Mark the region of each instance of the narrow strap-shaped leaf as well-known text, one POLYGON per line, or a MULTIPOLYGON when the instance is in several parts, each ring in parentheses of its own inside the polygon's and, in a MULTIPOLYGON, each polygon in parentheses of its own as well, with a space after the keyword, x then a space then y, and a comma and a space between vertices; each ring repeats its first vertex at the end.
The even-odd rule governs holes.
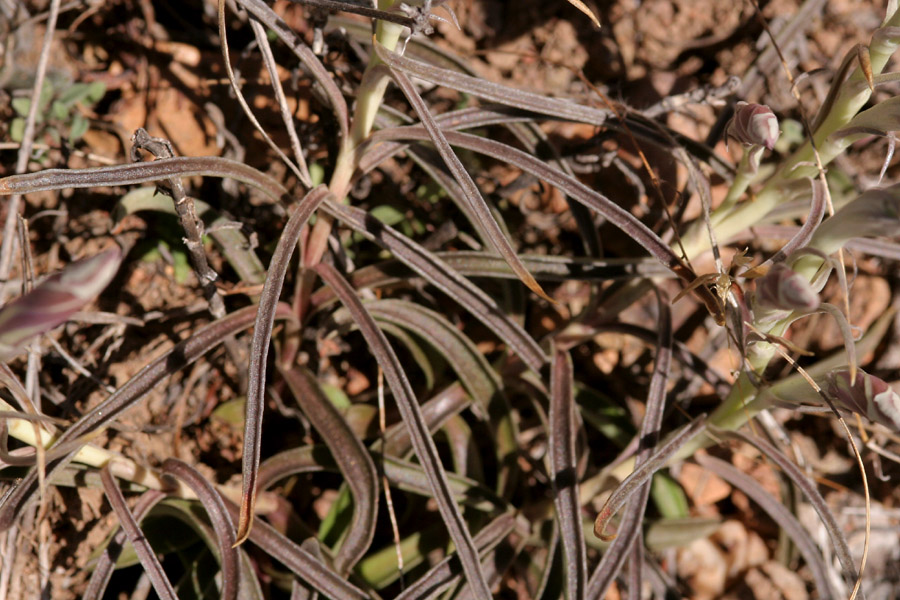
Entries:
MULTIPOLYGON (((224 341, 228 337, 245 329, 253 323, 257 308, 252 306, 234 312, 202 328, 145 367, 108 398, 92 409, 61 434, 50 451, 80 438, 85 439, 87 435, 109 423, 134 404, 166 377, 189 365, 224 341)), ((5 498, 0 508, 0 532, 10 527, 22 506, 36 492, 38 484, 37 470, 32 468, 5 498)), ((66 456, 47 460, 46 471, 48 479, 63 467, 78 448, 71 447, 66 456)), ((279 304, 276 317, 280 319, 296 319, 288 304, 279 304)))
MULTIPOLYGON (((465 133, 446 131, 444 135, 449 144, 481 153, 517 167, 557 187, 566 194, 601 215, 628 235, 688 284, 696 280, 696 275, 672 249, 651 230, 633 215, 609 199, 572 177, 547 165, 544 161, 503 143, 465 133)), ((378 132, 374 135, 390 139, 387 134, 400 136, 404 139, 431 140, 430 134, 423 128, 406 127, 395 130, 378 132)), ((701 285, 696 290, 712 314, 720 315, 721 309, 717 300, 709 289, 701 285)))
MULTIPOLYGON (((318 600, 319 596, 318 591, 301 582, 300 580, 295 578, 292 583, 292 589, 291 600, 318 600)), ((301 547, 315 557, 321 560, 322 556, 322 549, 317 538, 311 537, 306 539, 302 542, 301 547)))
MULTIPOLYGON (((537 371, 548 360, 537 343, 514 322, 483 292, 412 241, 358 209, 326 201, 322 206, 326 212, 390 251, 400 260, 457 301, 509 345, 531 369, 537 371)), ((206 176, 230 178, 254 186, 275 201, 290 201, 287 190, 274 179, 245 164, 216 157, 188 158, 180 157, 150 162, 92 169, 68 170, 58 169, 0 178, 0 195, 79 187, 126 185, 153 181, 178 174, 184 176, 206 176)))
MULTIPOLYGON (((407 154, 438 186, 453 202, 473 228, 482 242, 487 245, 491 245, 491 232, 489 228, 484 222, 467 197, 463 188, 447 169, 442 157, 431 148, 425 148, 415 144, 406 149, 407 154)), ((375 149, 380 150, 384 144, 378 144, 375 149)))
MULTIPOLYGON (((339 472, 339 467, 329 452, 322 444, 295 448, 278 453, 262 462, 259 471, 259 488, 262 490, 272 486, 277 481, 298 473, 326 471, 339 472)), ((384 473, 391 485, 399 489, 420 495, 432 497, 432 489, 422 467, 415 463, 384 455, 383 460, 384 473)), ((505 508, 506 504, 492 492, 473 480, 451 472, 447 474, 452 493, 457 502, 485 511, 494 511, 505 508)), ((383 455, 372 452, 380 461, 383 455)))
MULTIPOLYGON (((518 258, 515 251, 491 213, 483 197, 469 174, 448 143, 441 129, 432 116, 427 106, 409 79, 404 73, 395 70, 391 74, 419 117, 431 140, 460 187, 472 211, 476 216, 487 236, 487 240, 510 266, 522 282, 532 291, 546 300, 554 302, 544 291, 540 285, 528 271, 518 258)), ((380 56, 388 51, 376 43, 375 47, 380 56)))
MULTIPOLYGON (((367 303, 366 307, 373 316, 401 326, 415 333, 427 341, 446 358, 459 377, 460 382, 485 411, 490 413, 493 403, 507 404, 502 393, 500 377, 471 340, 441 314, 415 303, 402 300, 387 299, 367 303)), ((505 409, 494 405, 493 410, 508 411, 508 404, 505 409)), ((499 414, 493 416, 503 417, 499 414)))
POLYGON ((101 476, 105 493, 138 557, 154 588, 161 600, 179 600, 155 553, 144 536, 133 514, 126 504, 125 499, 107 465, 101 471, 101 476))
MULTIPOLYGON (((657 292, 658 320, 657 349, 655 362, 647 397, 647 405, 638 435, 639 445, 634 468, 638 469, 649 460, 658 442, 665 409, 666 390, 673 353, 673 337, 671 313, 669 299, 661 292, 657 292)), ((640 546, 642 523, 650 495, 652 482, 648 479, 641 485, 636 497, 631 500, 617 536, 603 556, 588 584, 587 598, 603 597, 612 581, 617 577, 625 560, 635 545, 640 546)), ((633 565, 629 572, 639 572, 637 566, 633 565)))
POLYGON ((183 481, 197 496, 204 508, 215 532, 219 548, 219 555, 222 573, 221 600, 235 600, 238 596, 239 582, 239 551, 234 545, 236 537, 234 525, 221 497, 210 482, 191 466, 175 458, 168 458, 163 465, 163 471, 183 481))
MULTIPOLYGON (((462 573, 462 568, 456 555, 452 554, 446 557, 404 590, 401 594, 397 596, 395 600, 423 600, 435 597, 457 582, 462 573)), ((475 536, 474 541, 479 551, 483 554, 494 548, 497 544, 511 533, 516 528, 516 519, 514 515, 509 513, 504 513, 487 525, 475 536)))
POLYGON ((705 429, 705 417, 701 416, 675 432, 667 443, 656 451, 649 459, 631 473, 613 492, 597 516, 594 526, 594 534, 602 539, 611 539, 604 532, 609 521, 622 507, 632 495, 636 491, 645 483, 649 481, 653 474, 664 466, 668 460, 680 448, 690 440, 705 429))
POLYGON ((610 111, 580 105, 570 101, 524 91, 434 66, 407 58, 376 44, 377 55, 393 70, 422 79, 429 82, 502 104, 557 118, 565 119, 597 125, 602 125, 611 114, 610 111))
POLYGON ((332 76, 312 50, 308 47, 301 37, 276 14, 272 8, 261 0, 238 0, 238 4, 271 30, 289 47, 300 60, 303 66, 308 69, 317 82, 323 89, 338 122, 341 134, 341 140, 346 140, 348 136, 349 124, 349 112, 344 97, 332 76))
POLYGON ((258 187, 277 200, 288 192, 275 180, 252 167, 240 162, 220 157, 176 157, 146 162, 79 169, 48 169, 31 173, 0 178, 0 195, 7 195, 60 189, 128 185, 154 182, 158 180, 173 177, 208 176, 229 178, 258 187))
MULTIPOLYGON (((360 600, 370 597, 365 593, 346 581, 344 577, 338 574, 309 552, 260 519, 250 531, 248 540, 276 560, 280 562, 324 596, 333 600, 360 600)), ((225 499, 226 506, 233 519, 239 515, 240 509, 237 505, 225 499)))
MULTIPOLYGON (((637 277, 672 277, 672 273, 653 258, 642 258, 636 259, 571 257, 529 254, 520 254, 519 259, 538 280, 561 282, 570 280, 589 281, 606 281, 620 279, 633 279, 637 277)), ((481 277, 503 279, 516 279, 515 275, 503 259, 491 253, 475 251, 440 251, 433 254, 464 277, 481 277)), ((355 289, 375 288, 409 281, 414 274, 399 261, 394 259, 358 268, 348 275, 348 279, 355 289)), ((310 306, 318 307, 334 299, 334 293, 324 285, 311 295, 310 306)))
MULTIPOLYGON (((82 596, 82 600, 100 600, 103 596, 114 571, 116 562, 126 540, 126 531, 121 527, 110 541, 98 559, 87 588, 82 596)), ((132 513, 136 522, 141 522, 154 506, 167 497, 163 492, 156 490, 148 490, 141 495, 134 506, 132 513)))
POLYGON ((478 599, 488 600, 491 596, 472 538, 455 502, 436 448, 411 387, 392 348, 346 280, 331 265, 321 264, 315 268, 321 278, 336 291, 341 301, 352 314, 377 361, 384 371, 386 379, 405 423, 409 428, 414 449, 428 477, 439 511, 458 552, 467 578, 478 599))
MULTIPOLYGON (((471 399, 465 391, 461 383, 457 381, 422 404, 422 411, 430 432, 436 431, 452 416, 461 412, 471 403, 471 399)), ((372 444, 372 449, 388 456, 394 456, 401 458, 409 452, 411 445, 409 429, 400 421, 388 428, 383 437, 383 442, 379 440, 372 444)))
POLYGON ((326 397, 308 371, 293 368, 280 370, 282 376, 288 384, 307 417, 330 449, 333 457, 346 481, 353 497, 353 517, 348 531, 334 560, 335 568, 339 573, 346 573, 355 565, 368 549, 374 537, 378 505, 378 483, 376 469, 371 457, 361 441, 357 438, 333 403, 326 397))
POLYGON ((807 245, 824 217, 827 203, 827 195, 822 182, 818 179, 811 179, 812 191, 810 209, 806 221, 795 234, 778 252, 756 268, 757 269, 776 263, 781 262, 791 255, 794 251, 807 245))
POLYGON ((587 575, 586 570, 587 559, 579 500, 575 444, 577 433, 573 388, 573 366, 567 350, 557 347, 554 352, 551 367, 551 382, 549 448, 554 500, 562 544, 566 596, 567 600, 582 600, 585 596, 587 575))
POLYGON ((693 456, 696 462, 743 492, 755 502, 780 526, 796 545, 811 571, 819 593, 824 598, 838 598, 831 586, 827 568, 815 543, 802 525, 787 507, 770 494, 754 479, 723 460, 703 454, 693 456))
POLYGON ((805 495, 822 520, 833 543, 836 554, 844 570, 846 579, 850 584, 855 583, 857 576, 857 570, 850 552, 847 540, 841 528, 827 503, 819 492, 815 483, 807 477, 803 470, 782 452, 762 436, 750 436, 738 431, 714 429, 715 435, 722 437, 728 437, 742 441, 758 449, 777 465, 805 495))
POLYGON ((537 372, 547 361, 547 357, 535 340, 508 316, 489 296, 434 255, 400 233, 359 209, 326 201, 323 205, 323 210, 361 234, 393 253, 395 257, 453 299, 482 322, 517 354, 529 368, 537 372))
POLYGON ((298 203, 283 230, 272 258, 260 299, 250 351, 249 382, 245 412, 242 464, 242 502, 237 537, 238 545, 245 540, 252 525, 256 494, 256 473, 259 464, 268 350, 275 319, 275 313, 291 257, 299 239, 301 230, 315 210, 329 195, 328 187, 322 185, 309 192, 298 203))

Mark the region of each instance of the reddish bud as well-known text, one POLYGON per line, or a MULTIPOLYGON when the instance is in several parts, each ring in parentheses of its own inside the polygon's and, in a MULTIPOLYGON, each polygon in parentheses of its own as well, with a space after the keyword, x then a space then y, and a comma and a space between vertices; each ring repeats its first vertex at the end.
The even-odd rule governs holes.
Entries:
POLYGON ((773 266, 766 275, 756 280, 756 288, 755 301, 758 306, 768 309, 811 311, 819 307, 820 301, 819 296, 806 279, 794 271, 779 262, 773 266))
POLYGON ((746 146, 756 146, 772 150, 780 134, 777 117, 766 105, 752 104, 742 101, 737 103, 734 115, 726 127, 726 136, 730 136, 746 146))
POLYGON ((115 275, 122 260, 121 250, 117 247, 113 247, 95 256, 72 263, 62 270, 49 276, 29 292, 9 303, 0 310, 0 360, 7 360, 16 354, 27 341, 54 328, 64 322, 93 299, 108 285, 115 275))
POLYGON ((883 380, 862 371, 858 370, 855 383, 851 385, 850 369, 842 368, 829 373, 827 377, 828 382, 825 391, 836 401, 846 408, 867 416, 871 421, 883 424, 893 430, 900 431, 900 396, 883 380))

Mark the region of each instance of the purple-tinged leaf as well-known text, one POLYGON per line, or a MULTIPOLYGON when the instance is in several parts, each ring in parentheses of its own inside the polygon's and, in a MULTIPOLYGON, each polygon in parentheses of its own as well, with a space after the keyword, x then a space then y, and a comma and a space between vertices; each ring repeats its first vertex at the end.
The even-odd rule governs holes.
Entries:
MULTIPOLYGON (((280 480, 295 474, 309 472, 340 472, 340 468, 324 445, 314 445, 295 448, 280 452, 262 462, 259 471, 259 490, 265 490, 280 480)), ((372 457, 379 460, 390 485, 404 491, 422 496, 433 497, 432 490, 423 468, 417 464, 382 454, 375 450, 370 450, 372 457)), ((451 472, 447 474, 450 487, 456 501, 476 509, 489 512, 506 509, 506 504, 492 492, 474 480, 451 472)))
POLYGON ((470 533, 454 499, 438 453, 410 384, 401 367, 400 362, 389 343, 346 280, 331 265, 321 264, 316 267, 316 271, 323 280, 334 289, 341 301, 350 312, 360 329, 377 361, 384 371, 385 378, 393 394, 404 421, 409 429, 414 449, 428 477, 441 516, 456 547, 469 583, 478 599, 487 600, 492 597, 470 533))
MULTIPOLYGON (((486 240, 505 260, 524 284, 533 292, 544 299, 553 302, 540 285, 527 270, 518 258, 515 251, 491 213, 483 197, 462 163, 452 150, 441 129, 435 121, 423 100, 408 77, 400 71, 394 69, 392 76, 419 117, 431 140, 458 184, 471 210, 486 235, 486 240)), ((385 48, 376 42, 375 48, 380 58, 385 59, 385 54, 390 52, 385 48)))
POLYGON ((101 475, 105 493, 119 520, 122 528, 125 532, 154 588, 161 600, 178 600, 177 596, 156 555, 140 528, 137 521, 126 503, 123 495, 107 465, 101 471, 101 475))
POLYGON ((399 300, 382 300, 366 303, 367 310, 377 319, 383 319, 409 329, 426 340, 445 357, 458 376, 463 385, 489 416, 491 425, 494 429, 496 454, 501 473, 498 479, 497 492, 502 493, 506 488, 510 469, 515 469, 518 454, 517 429, 512 419, 509 403, 502 391, 500 378, 472 341, 440 314, 411 302, 399 300))
MULTIPOLYGON (((689 285, 697 279, 696 275, 672 249, 644 224, 630 213, 610 200, 574 178, 553 168, 534 156, 502 143, 472 135, 456 132, 443 132, 450 144, 489 156, 522 169, 557 187, 566 194, 601 215, 628 235, 689 285)), ((405 127, 392 130, 377 132, 372 137, 378 139, 396 139, 431 140, 429 135, 423 128, 405 127)), ((718 300, 706 286, 698 286, 693 289, 700 296, 710 313, 724 322, 718 300)))
MULTIPOLYGON (((717 428, 713 432, 718 436, 740 440, 758 449, 770 460, 776 464, 805 495, 822 520, 834 546, 838 558, 842 565, 847 582, 854 583, 857 578, 857 570, 850 552, 848 543, 841 527, 838 523, 828 504, 818 491, 816 483, 810 479, 805 472, 783 453, 762 436, 756 435, 751 436, 737 431, 722 430, 717 428)), ((849 382, 849 376, 845 381, 849 382)))
MULTIPOLYGON (((252 325, 256 315, 256 306, 251 306, 239 310, 207 325, 146 366, 108 398, 85 414, 64 432, 49 450, 51 457, 57 448, 67 448, 66 455, 48 460, 45 468, 48 479, 67 464, 78 448, 77 444, 68 446, 78 440, 87 443, 88 435, 111 422, 136 403, 166 377, 191 364, 228 338, 252 325)), ((38 489, 37 469, 32 468, 28 473, 4 498, 0 508, 0 531, 6 531, 15 521, 16 515, 38 489)), ((295 315, 287 304, 279 304, 276 319, 296 319, 295 315)))
POLYGON ((241 543, 246 539, 253 522, 253 514, 256 498, 256 473, 259 463, 262 429, 262 418, 266 377, 267 357, 279 299, 290 260, 299 239, 301 230, 312 214, 329 195, 328 187, 322 185, 309 192, 298 202, 279 239, 269 267, 259 304, 250 351, 249 384, 245 409, 244 435, 242 461, 242 492, 241 515, 238 526, 237 543, 241 543))
MULTIPOLYGON (((430 432, 435 432, 452 416, 459 413, 470 405, 472 400, 465 391, 460 382, 456 382, 438 393, 427 401, 422 404, 422 412, 430 432)), ((404 457, 411 450, 411 443, 408 429, 402 421, 389 427, 384 434, 383 439, 375 442, 372 448, 388 456, 404 457)))
MULTIPOLYGON (((126 540, 126 531, 120 527, 100 556, 89 581, 87 589, 82 596, 83 600, 98 600, 102 598, 115 568, 116 562, 126 540)), ((141 522, 154 506, 167 497, 164 493, 156 490, 148 490, 141 495, 134 506, 133 513, 134 518, 137 522, 141 522)))
POLYGON ((408 238, 359 209, 326 201, 323 205, 323 210, 372 241, 389 250, 395 257, 453 299, 463 308, 481 321, 516 353, 528 367, 537 372, 547 361, 547 357, 535 340, 516 323, 484 292, 447 265, 436 256, 408 238))
POLYGON ((149 183, 174 177, 206 176, 228 178, 252 185, 265 192, 276 201, 287 195, 287 190, 272 178, 241 162, 219 157, 176 157, 167 159, 121 165, 79 169, 49 169, 37 172, 0 178, 0 196, 70 188, 86 188, 102 186, 116 186, 149 183))
POLYGON ((550 472, 554 494, 554 502, 562 542, 566 597, 569 600, 580 600, 585 598, 587 578, 586 571, 587 559, 579 499, 576 449, 577 425, 573 389, 573 366, 568 351, 557 347, 554 352, 551 368, 550 429, 549 436, 550 472))
POLYGON ((603 110, 581 105, 571 101, 554 98, 517 89, 430 65, 404 57, 376 44, 376 50, 380 58, 392 69, 429 82, 502 104, 557 118, 599 125, 603 125, 611 114, 609 110, 603 110))
POLYGON ((334 405, 324 394, 310 373, 306 370, 281 368, 280 372, 290 388, 303 411, 329 448, 353 496, 353 516, 348 530, 334 559, 335 570, 340 573, 348 573, 368 550, 374 536, 378 507, 378 481, 375 465, 366 449, 350 428, 346 421, 334 405))
MULTIPOLYGON (((369 597, 366 593, 347 581, 345 577, 338 574, 307 550, 278 532, 278 531, 260 518, 250 531, 249 541, 270 556, 281 563, 313 588, 332 600, 362 600, 369 597)), ((233 519, 240 514, 240 507, 226 499, 225 505, 233 519)))
POLYGON ((606 527, 611 519, 626 503, 633 493, 639 490, 644 483, 648 482, 654 473, 664 467, 667 462, 680 448, 705 429, 705 417, 700 417, 676 431, 668 442, 651 455, 649 459, 636 469, 619 484, 597 515, 594 526, 594 534, 601 539, 609 540, 615 537, 605 533, 606 527))
MULTIPOLYGON (((462 568, 457 556, 453 554, 445 558, 416 580, 397 596, 396 600, 422 600, 435 597, 455 583, 461 578, 462 568)), ((516 516, 510 513, 504 513, 487 525, 475 536, 474 541, 479 551, 484 555, 498 544, 513 531, 516 526, 516 516)))
POLYGON ((239 550, 234 546, 235 538, 235 528, 224 502, 212 484, 195 469, 187 464, 174 458, 168 458, 163 465, 163 471, 185 482, 197 496, 204 508, 215 532, 219 548, 219 557, 222 574, 221 600, 236 600, 239 588, 239 550))
MULTIPOLYGON (((669 300, 663 293, 658 292, 659 328, 656 341, 657 353, 648 393, 645 413, 638 435, 639 442, 635 465, 635 473, 652 461, 653 453, 658 442, 665 410, 666 390, 673 352, 673 337, 671 313, 669 300)), ((617 536, 601 560, 588 582, 587 597, 596 598, 605 596, 608 587, 618 575, 631 549, 640 545, 642 523, 651 491, 651 481, 649 477, 638 486, 636 497, 630 501, 617 536)), ((595 534, 601 537, 602 529, 598 532, 596 523, 600 523, 599 515, 595 524, 595 534)), ((619 489, 627 489, 624 480, 619 489)))
POLYGON ((763 272, 764 268, 771 264, 783 262, 796 251, 806 246, 809 242, 822 221, 827 207, 827 190, 820 179, 810 179, 812 189, 810 209, 806 221, 783 247, 765 262, 744 274, 747 278, 754 272, 763 272))
POLYGON ((821 598, 837 597, 831 585, 828 570, 815 543, 802 525, 784 504, 769 494, 760 483, 725 461, 703 454, 698 454, 693 458, 699 465, 707 469, 747 495, 765 511, 793 541, 811 571, 821 598))
POLYGON ((116 274, 122 259, 121 251, 116 245, 92 257, 76 261, 45 279, 29 292, 7 304, 0 311, 0 360, 7 360, 21 351, 24 344, 31 339, 50 330, 66 321, 103 291, 116 274))

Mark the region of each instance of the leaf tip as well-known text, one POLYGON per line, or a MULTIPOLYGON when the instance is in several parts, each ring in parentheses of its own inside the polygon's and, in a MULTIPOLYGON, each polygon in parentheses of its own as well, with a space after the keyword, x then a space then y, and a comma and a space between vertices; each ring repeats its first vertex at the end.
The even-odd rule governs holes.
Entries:
POLYGON ((596 537, 602 541, 607 542, 613 541, 618 535, 614 533, 605 533, 604 531, 607 523, 605 518, 603 518, 603 514, 597 516, 597 518, 594 523, 593 532, 596 537))
POLYGON ((597 16, 592 12, 590 8, 585 5, 581 0, 568 0, 570 4, 571 4, 577 8, 587 16, 589 17, 594 24, 597 29, 601 28, 601 24, 597 16))
POLYGON ((548 295, 534 277, 530 275, 531 274, 526 272, 522 274, 522 281, 530 290, 543 299, 554 305, 558 305, 560 303, 548 295))
POLYGON ((232 548, 236 548, 242 545, 249 537, 253 523, 253 515, 251 511, 246 511, 242 502, 238 529, 235 542, 232 546, 232 548), (249 512, 249 516, 247 516, 248 512, 249 512))

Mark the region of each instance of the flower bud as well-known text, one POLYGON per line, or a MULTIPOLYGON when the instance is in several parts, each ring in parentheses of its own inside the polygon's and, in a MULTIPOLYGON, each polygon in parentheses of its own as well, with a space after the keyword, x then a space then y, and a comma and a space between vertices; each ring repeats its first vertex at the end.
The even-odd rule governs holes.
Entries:
POLYGON ((14 356, 28 340, 52 329, 65 321, 94 298, 108 285, 115 275, 122 260, 122 255, 119 247, 113 247, 92 257, 75 262, 45 279, 29 292, 9 303, 0 310, 0 360, 6 360, 14 356))
POLYGON ((819 296, 806 279, 783 264, 777 262, 766 275, 756 280, 755 305, 767 309, 811 311, 819 307, 820 301, 819 296))
POLYGON ((867 416, 870 420, 884 425, 895 431, 900 431, 900 396, 883 380, 858 369, 855 383, 851 385, 850 369, 842 368, 830 372, 827 377, 826 393, 836 401, 846 408, 867 416))
POLYGON ((740 101, 736 106, 734 115, 727 125, 725 133, 746 146, 756 146, 772 150, 780 134, 777 118, 768 106, 740 101))

